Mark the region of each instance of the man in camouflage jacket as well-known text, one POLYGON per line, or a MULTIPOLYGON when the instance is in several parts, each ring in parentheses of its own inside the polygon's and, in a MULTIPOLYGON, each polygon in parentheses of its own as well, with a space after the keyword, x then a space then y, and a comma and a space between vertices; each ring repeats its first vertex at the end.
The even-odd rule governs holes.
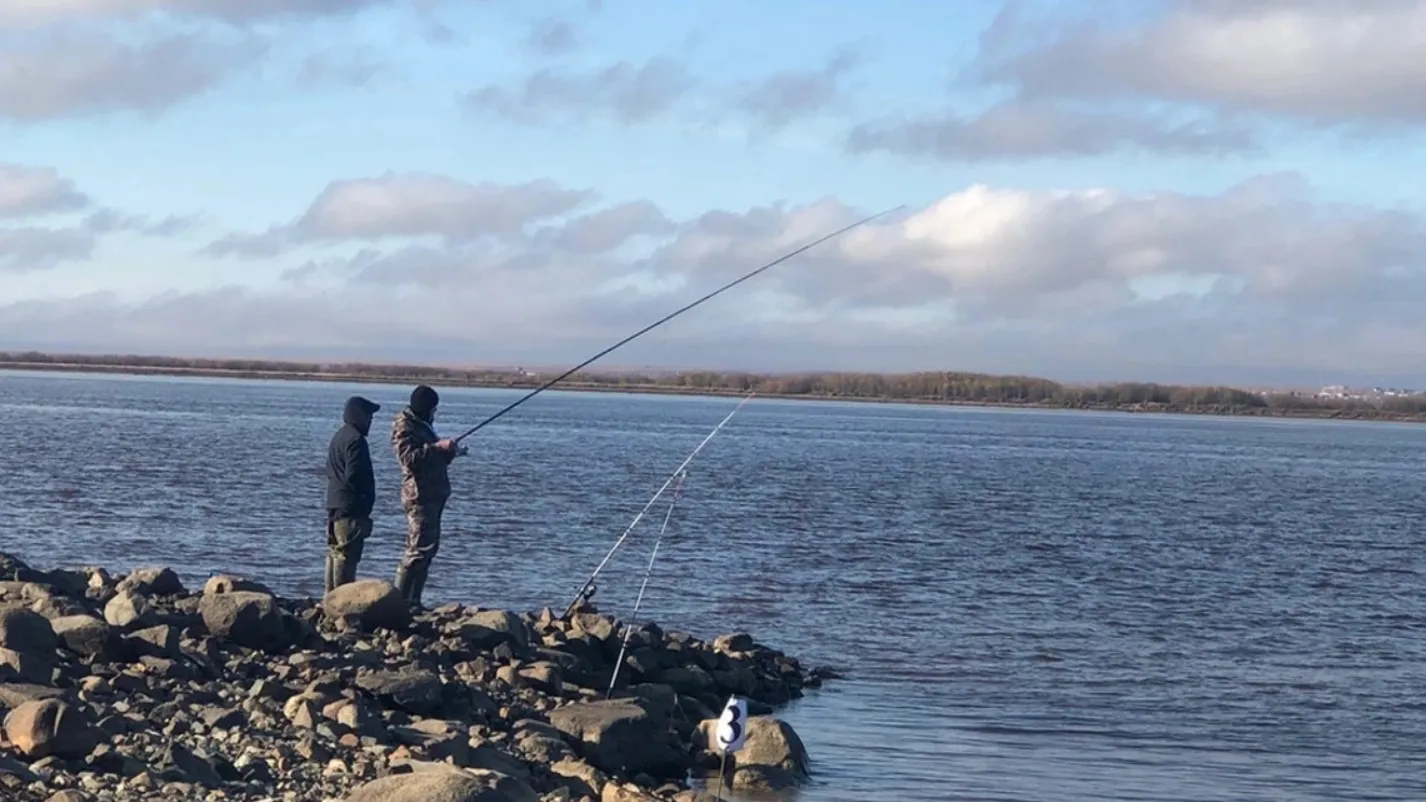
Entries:
POLYGON ((439 438, 433 427, 439 396, 433 388, 421 384, 412 392, 409 405, 400 411, 393 421, 391 439, 401 471, 401 501, 408 523, 405 550, 397 569, 395 584, 405 598, 416 605, 420 604, 430 565, 439 548, 442 515, 451 490, 447 467, 463 451, 453 440, 439 438))

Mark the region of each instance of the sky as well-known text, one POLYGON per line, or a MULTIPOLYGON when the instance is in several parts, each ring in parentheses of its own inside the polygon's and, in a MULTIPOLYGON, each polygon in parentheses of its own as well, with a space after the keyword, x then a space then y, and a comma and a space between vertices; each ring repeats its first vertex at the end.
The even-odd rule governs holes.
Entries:
POLYGON ((3 0, 0 12, 0 349, 411 362, 450 365, 570 365, 738 276, 862 217, 902 207, 780 264, 607 356, 598 365, 761 370, 967 370, 1085 380, 1426 386, 1426 210, 1418 179, 1426 168, 1426 0, 978 0, 853 3, 729 0, 3 0))

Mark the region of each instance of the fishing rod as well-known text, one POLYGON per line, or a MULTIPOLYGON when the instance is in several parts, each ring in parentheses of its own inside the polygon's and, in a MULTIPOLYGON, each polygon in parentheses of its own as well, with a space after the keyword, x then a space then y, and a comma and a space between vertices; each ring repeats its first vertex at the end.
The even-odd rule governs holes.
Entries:
POLYGON ((543 384, 482 421, 454 439, 458 443, 514 409, 531 398, 627 343, 733 287, 789 259, 855 228, 904 208, 903 204, 859 220, 802 246, 732 281, 637 331, 543 384))
POLYGON ((568 618, 580 602, 584 600, 598 575, 607 564, 615 552, 666 490, 677 480, 696 456, 731 419, 740 410, 755 396, 756 392, 750 392, 697 446, 668 478, 660 488, 649 500, 613 545, 578 592, 563 614, 563 618, 568 618))
POLYGON ((673 513, 680 499, 687 474, 684 470, 679 475, 678 481, 653 546, 640 589, 638 594, 628 623, 625 627, 622 642, 606 694, 606 699, 611 699, 634 626, 637 621, 638 612, 653 570, 661 542, 666 532, 673 513))

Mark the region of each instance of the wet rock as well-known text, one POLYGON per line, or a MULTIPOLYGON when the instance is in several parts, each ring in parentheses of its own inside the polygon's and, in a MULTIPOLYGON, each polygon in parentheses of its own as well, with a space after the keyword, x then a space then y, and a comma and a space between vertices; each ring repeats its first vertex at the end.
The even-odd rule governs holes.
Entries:
MULTIPOLYGON (((790 725, 772 716, 750 716, 746 722, 746 742, 734 755, 733 761, 739 768, 757 766, 771 767, 783 770, 799 778, 806 778, 809 773, 809 758, 804 744, 790 725)), ((698 742, 704 749, 708 749, 717 727, 717 719, 708 719, 700 723, 698 742)))
POLYGON ((332 619, 355 619, 363 629, 370 631, 380 628, 395 630, 405 629, 411 622, 410 607, 395 586, 383 580, 368 579, 355 581, 338 587, 326 595, 322 602, 323 614, 332 619))
POLYGON ((279 652, 293 645, 294 638, 274 597, 267 594, 245 591, 202 596, 199 609, 204 625, 212 635, 251 649, 267 652, 279 652))
POLYGON ((796 791, 801 785, 803 780, 799 775, 776 766, 764 765, 752 765, 738 767, 732 777, 731 786, 734 791, 755 793, 761 796, 787 796, 796 791))
POLYGON ((32 759, 38 759, 54 755, 62 758, 75 759, 86 757, 100 741, 100 734, 93 726, 86 714, 80 709, 56 698, 24 703, 11 711, 4 719, 4 729, 8 741, 25 756, 32 759))
POLYGON ((345 802, 540 802, 540 796, 526 783, 491 772, 475 770, 466 771, 438 768, 405 774, 389 776, 362 785, 344 798, 345 802))

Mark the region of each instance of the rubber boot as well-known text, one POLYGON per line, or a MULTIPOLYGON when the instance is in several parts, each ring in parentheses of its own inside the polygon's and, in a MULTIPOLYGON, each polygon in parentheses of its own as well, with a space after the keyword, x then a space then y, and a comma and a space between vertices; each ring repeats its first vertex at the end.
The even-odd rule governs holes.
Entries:
POLYGON ((429 563, 423 563, 412 566, 411 571, 411 589, 410 593, 407 597, 410 602, 418 608, 422 607, 421 601, 429 569, 429 563))
POLYGON ((398 567, 396 574, 394 583, 397 589, 400 593, 408 602, 412 600, 412 590, 414 575, 403 565, 398 567))
POLYGON ((336 585, 338 574, 337 566, 333 555, 329 552, 326 557, 325 580, 325 593, 330 593, 336 585))

